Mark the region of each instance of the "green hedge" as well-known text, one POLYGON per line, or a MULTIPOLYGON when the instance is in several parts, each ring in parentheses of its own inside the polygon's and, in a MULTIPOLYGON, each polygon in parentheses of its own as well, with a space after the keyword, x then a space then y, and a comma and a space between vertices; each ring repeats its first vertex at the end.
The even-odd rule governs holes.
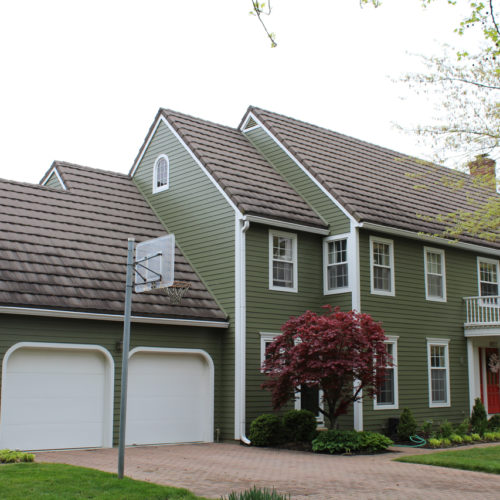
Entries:
POLYGON ((335 454, 336 453, 366 452, 371 453, 383 451, 393 444, 392 440, 381 434, 369 431, 359 431, 350 430, 346 431, 336 430, 321 431, 318 436, 312 441, 312 448, 314 452, 335 454))

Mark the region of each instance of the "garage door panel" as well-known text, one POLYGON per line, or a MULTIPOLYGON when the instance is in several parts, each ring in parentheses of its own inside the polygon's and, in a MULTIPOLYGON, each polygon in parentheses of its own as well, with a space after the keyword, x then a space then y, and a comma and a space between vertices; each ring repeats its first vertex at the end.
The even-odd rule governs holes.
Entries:
POLYGON ((127 444, 149 444, 204 441, 208 440, 211 433, 210 417, 213 403, 210 397, 213 392, 211 370, 206 360, 199 354, 155 352, 137 352, 130 358, 129 371, 129 394, 127 416, 127 444))
POLYGON ((105 428, 109 429, 111 414, 106 408, 110 408, 109 391, 110 369, 103 354, 98 351, 82 351, 78 349, 29 347, 16 349, 8 359, 2 399, 2 418, 0 436, 0 447, 12 447, 22 449, 40 449, 86 447, 104 446, 105 428))

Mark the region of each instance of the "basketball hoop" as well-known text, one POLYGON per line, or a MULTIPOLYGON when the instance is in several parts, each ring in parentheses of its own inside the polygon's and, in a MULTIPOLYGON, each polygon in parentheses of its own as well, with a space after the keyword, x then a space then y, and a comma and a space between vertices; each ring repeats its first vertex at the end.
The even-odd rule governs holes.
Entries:
POLYGON ((184 296, 190 288, 191 284, 190 282, 182 281, 174 281, 171 286, 161 289, 162 292, 166 294, 169 298, 170 304, 175 305, 179 304, 184 296))

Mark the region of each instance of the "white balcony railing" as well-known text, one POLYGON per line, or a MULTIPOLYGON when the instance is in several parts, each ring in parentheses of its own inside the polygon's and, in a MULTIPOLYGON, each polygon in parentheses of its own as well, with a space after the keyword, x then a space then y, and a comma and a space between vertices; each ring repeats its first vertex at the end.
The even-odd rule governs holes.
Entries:
POLYGON ((466 326, 500 326, 500 296, 484 296, 482 297, 465 297, 464 300, 466 304, 466 326))

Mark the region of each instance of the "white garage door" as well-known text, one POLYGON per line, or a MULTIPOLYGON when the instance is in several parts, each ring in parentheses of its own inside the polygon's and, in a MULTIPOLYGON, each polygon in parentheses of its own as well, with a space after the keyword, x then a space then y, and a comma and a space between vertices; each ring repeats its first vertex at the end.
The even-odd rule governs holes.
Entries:
POLYGON ((129 365, 126 444, 151 444, 208 441, 213 441, 213 368, 206 355, 187 352, 168 352, 157 350, 150 350, 143 352, 136 352, 131 355, 129 365))
POLYGON ((29 450, 87 447, 99 447, 108 445, 111 417, 109 408, 110 388, 109 379, 111 375, 108 361, 101 351, 60 348, 42 348, 29 346, 17 349, 4 359, 4 378, 2 382, 2 402, 0 436, 0 448, 25 449, 29 450))

